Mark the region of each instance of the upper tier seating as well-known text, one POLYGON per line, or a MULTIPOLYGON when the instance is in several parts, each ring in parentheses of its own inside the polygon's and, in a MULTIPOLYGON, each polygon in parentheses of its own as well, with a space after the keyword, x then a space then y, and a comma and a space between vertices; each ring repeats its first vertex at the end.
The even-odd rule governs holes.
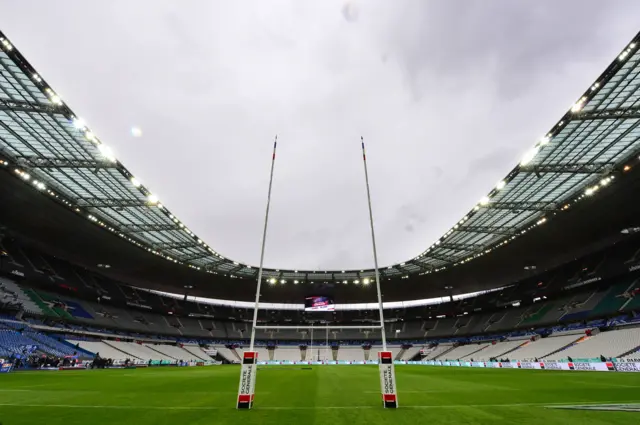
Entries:
POLYGON ((0 278, 0 296, 8 295, 12 295, 11 299, 16 301, 21 304, 25 311, 29 312, 33 314, 42 314, 42 310, 40 308, 25 292, 21 287, 11 280, 1 277, 0 278))

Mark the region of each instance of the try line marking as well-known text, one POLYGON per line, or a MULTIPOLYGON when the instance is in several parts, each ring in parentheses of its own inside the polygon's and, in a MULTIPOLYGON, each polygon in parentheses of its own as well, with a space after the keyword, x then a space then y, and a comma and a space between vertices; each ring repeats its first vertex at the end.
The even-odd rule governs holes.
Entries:
MULTIPOLYGON (((88 409, 114 409, 163 410, 237 410, 233 407, 209 406, 153 406, 131 405, 85 405, 63 404, 43 404, 21 403, 0 403, 0 407, 18 407, 51 408, 88 409)), ((471 407, 475 408, 490 407, 516 407, 539 406, 565 406, 573 403, 582 405, 616 403, 616 404, 627 403, 639 403, 639 401, 625 401, 615 400, 613 401, 592 401, 588 402, 582 401, 555 403, 520 403, 498 404, 460 404, 438 405, 418 405, 400 406, 400 409, 457 408, 471 407)), ((368 406, 305 406, 301 407, 287 406, 256 406, 253 410, 312 410, 335 409, 381 409, 381 406, 368 406)))

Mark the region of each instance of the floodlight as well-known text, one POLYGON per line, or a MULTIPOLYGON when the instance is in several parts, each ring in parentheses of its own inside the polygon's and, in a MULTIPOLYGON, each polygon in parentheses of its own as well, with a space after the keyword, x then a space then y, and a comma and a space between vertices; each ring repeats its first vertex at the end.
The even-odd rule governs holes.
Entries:
POLYGON ((100 144, 99 146, 98 144, 98 149, 103 157, 107 160, 111 162, 116 162, 115 154, 114 153, 110 147, 104 144, 100 144))
POLYGON ((74 126, 78 129, 82 129, 86 127, 86 124, 83 119, 79 118, 75 118, 73 122, 74 126))
POLYGON ((530 163, 535 157, 539 151, 539 147, 537 146, 526 152, 521 161, 520 166, 524 166, 530 163))

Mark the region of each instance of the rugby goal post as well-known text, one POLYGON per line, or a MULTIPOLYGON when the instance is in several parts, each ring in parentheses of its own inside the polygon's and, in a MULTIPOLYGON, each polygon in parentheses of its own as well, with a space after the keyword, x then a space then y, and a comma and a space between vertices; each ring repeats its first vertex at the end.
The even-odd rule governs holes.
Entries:
POLYGON ((252 409, 254 401, 258 354, 254 349, 256 329, 298 329, 302 328, 323 329, 380 329, 383 349, 378 354, 378 362, 383 408, 397 408, 398 404, 393 357, 392 352, 387 350, 387 344, 384 323, 384 316, 377 253, 367 165, 364 141, 361 136, 361 144, 366 186, 374 264, 375 278, 380 324, 373 326, 267 326, 257 325, 257 321, 263 272, 263 266, 274 170, 277 144, 277 135, 274 141, 266 210, 262 239, 260 261, 258 274, 249 350, 243 353, 239 388, 236 409, 252 409))

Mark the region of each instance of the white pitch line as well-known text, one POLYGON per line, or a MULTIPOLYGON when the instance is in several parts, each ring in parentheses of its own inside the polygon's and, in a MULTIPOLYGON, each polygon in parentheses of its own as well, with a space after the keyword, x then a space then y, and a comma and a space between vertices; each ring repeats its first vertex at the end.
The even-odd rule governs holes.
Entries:
MULTIPOLYGON (((0 407, 20 407, 53 408, 100 409, 163 410, 235 410, 235 407, 209 406, 147 406, 125 405, 83 405, 61 404, 0 403, 0 407)), ((439 405, 414 405, 400 406, 400 409, 457 408, 471 407, 475 408, 492 407, 517 407, 540 406, 564 406, 573 404, 580 405, 602 404, 613 403, 619 404, 628 403, 640 403, 640 401, 635 400, 631 401, 623 401, 616 400, 612 401, 580 401, 557 403, 518 403, 496 404, 461 404, 439 405)), ((258 406, 253 409, 259 410, 308 410, 351 409, 381 409, 381 406, 305 406, 301 407, 287 406, 258 406)))

